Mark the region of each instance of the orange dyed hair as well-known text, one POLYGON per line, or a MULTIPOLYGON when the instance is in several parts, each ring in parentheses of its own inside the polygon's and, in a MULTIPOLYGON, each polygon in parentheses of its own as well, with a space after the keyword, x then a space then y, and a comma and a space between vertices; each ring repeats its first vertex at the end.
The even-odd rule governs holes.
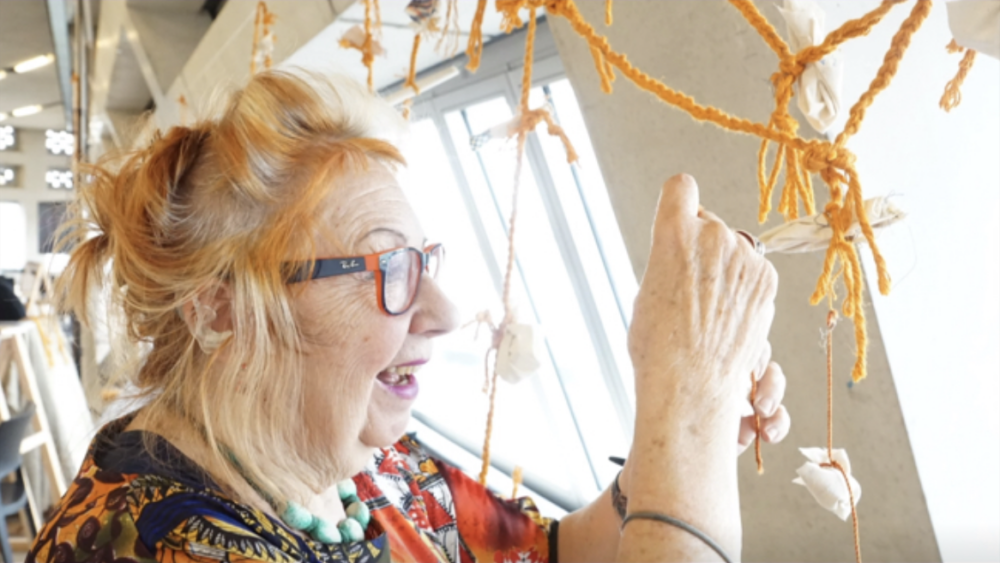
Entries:
POLYGON ((145 411, 152 420, 170 413, 187 417, 204 428, 213 452, 220 441, 233 451, 258 483, 270 490, 292 491, 323 486, 337 461, 318 458, 315 451, 303 460, 299 353, 301 333, 291 310, 292 290, 281 267, 289 259, 313 260, 322 203, 344 171, 364 169, 373 160, 392 165, 404 163, 394 144, 378 138, 380 131, 396 128, 396 113, 349 79, 269 71, 256 74, 242 90, 234 93, 220 117, 156 134, 146 148, 103 161, 89 170, 91 180, 81 187, 70 220, 63 226, 62 242, 70 251, 70 262, 60 281, 65 306, 86 322, 88 294, 98 285, 111 292, 109 315, 121 323, 115 349, 127 359, 124 372, 148 399, 145 411), (219 283, 230 288, 233 336, 211 355, 201 351, 180 311, 195 296, 219 283), (229 357, 207 375, 221 352, 229 357))

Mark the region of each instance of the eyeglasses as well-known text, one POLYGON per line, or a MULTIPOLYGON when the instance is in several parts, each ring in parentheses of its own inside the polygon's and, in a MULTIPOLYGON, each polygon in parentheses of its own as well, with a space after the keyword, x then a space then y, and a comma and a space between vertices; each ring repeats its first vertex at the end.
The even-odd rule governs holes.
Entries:
POLYGON ((302 266, 289 281, 294 283, 360 272, 375 272, 377 298, 380 309, 390 315, 400 315, 406 313, 415 301, 423 274, 428 274, 432 279, 436 277, 444 258, 444 249, 442 244, 434 244, 426 247, 423 251, 412 247, 397 248, 385 252, 353 257, 317 259, 311 272, 302 266))

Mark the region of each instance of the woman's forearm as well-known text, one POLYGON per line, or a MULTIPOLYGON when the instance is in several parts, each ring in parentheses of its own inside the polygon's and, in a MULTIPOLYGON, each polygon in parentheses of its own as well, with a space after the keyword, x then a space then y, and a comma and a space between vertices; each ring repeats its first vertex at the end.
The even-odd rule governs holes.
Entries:
POLYGON ((559 522, 558 551, 560 561, 577 563, 590 562, 606 562, 615 560, 618 550, 620 518, 613 508, 610 489, 607 489, 596 499, 586 506, 566 516, 559 522))
MULTIPOLYGON (((637 404, 636 434, 628 464, 628 512, 655 512, 683 521, 705 533, 721 546, 734 561, 740 558, 741 534, 735 443, 740 421, 737 408, 727 406, 725 397, 710 403, 685 393, 689 389, 678 389, 673 392, 653 397, 642 397, 637 404)), ((623 530, 616 559, 620 561, 704 561, 719 560, 719 556, 701 540, 682 529, 657 521, 633 520, 623 530)), ((689 373, 695 381, 698 374, 689 373)))

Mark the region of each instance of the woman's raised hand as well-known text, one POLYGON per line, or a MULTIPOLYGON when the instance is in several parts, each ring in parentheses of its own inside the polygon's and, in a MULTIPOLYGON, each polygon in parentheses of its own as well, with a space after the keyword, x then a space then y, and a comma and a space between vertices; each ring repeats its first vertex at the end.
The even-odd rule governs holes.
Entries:
POLYGON ((703 420, 706 415, 740 413, 740 401, 746 401, 751 372, 760 371, 761 358, 769 356, 767 337, 773 317, 778 278, 773 266, 748 243, 714 215, 700 208, 697 184, 691 176, 681 174, 668 180, 662 190, 654 223, 650 259, 636 299, 633 320, 629 333, 629 348, 636 374, 637 407, 641 410, 645 399, 656 401, 649 407, 682 409, 703 420))

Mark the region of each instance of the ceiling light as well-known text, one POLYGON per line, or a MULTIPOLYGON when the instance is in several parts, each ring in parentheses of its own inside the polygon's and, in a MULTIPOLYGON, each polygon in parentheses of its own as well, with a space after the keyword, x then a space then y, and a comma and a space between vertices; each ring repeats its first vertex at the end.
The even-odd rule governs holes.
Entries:
POLYGON ((0 122, 5 121, 9 116, 8 114, 4 112, 0 112, 0 122))
POLYGON ((0 80, 2 80, 7 77, 7 73, 5 70, 1 69, 0 70, 0 80))
POLYGON ((52 63, 55 59, 54 55, 50 54, 42 55, 20 62, 13 67, 14 72, 19 73, 23 73, 38 69, 52 63))
POLYGON ((43 106, 39 105, 32 105, 15 109, 11 112, 12 116, 17 117, 22 117, 32 115, 40 112, 43 110, 43 106))

